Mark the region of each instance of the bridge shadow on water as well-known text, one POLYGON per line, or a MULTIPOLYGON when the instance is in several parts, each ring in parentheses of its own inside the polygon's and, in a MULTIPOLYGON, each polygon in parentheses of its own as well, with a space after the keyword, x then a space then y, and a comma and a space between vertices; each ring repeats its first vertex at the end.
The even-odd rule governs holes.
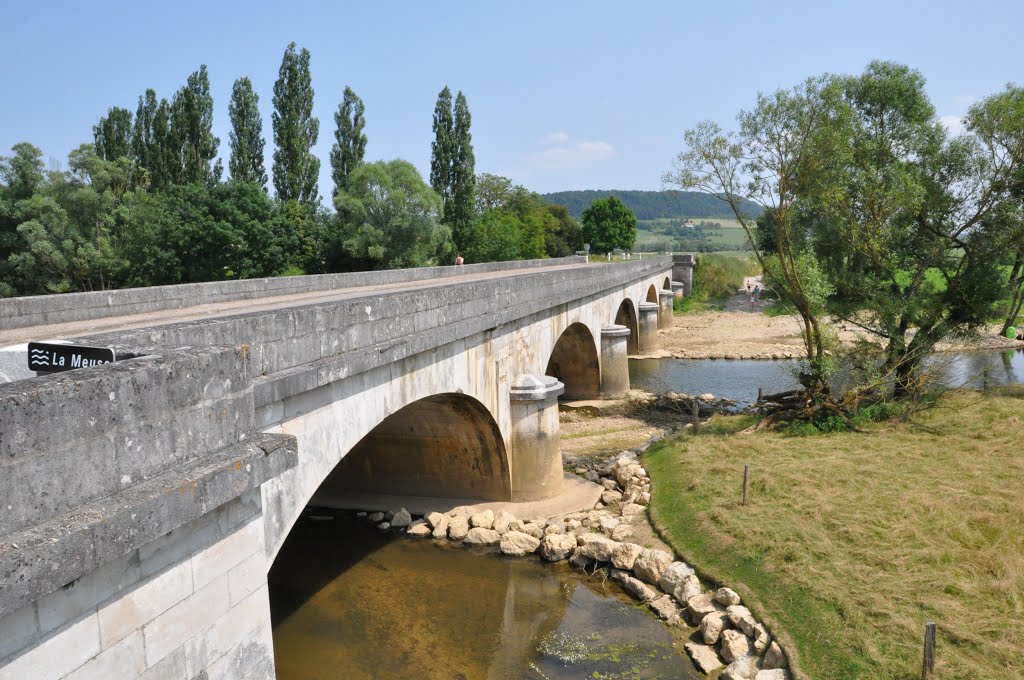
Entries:
POLYGON ((371 532, 351 521, 342 521, 337 511, 330 509, 308 508, 292 529, 284 543, 268 575, 272 624, 276 626, 328 585, 354 566, 366 560, 366 564, 376 566, 386 578, 387 567, 373 561, 373 555, 395 538, 385 532, 371 532))

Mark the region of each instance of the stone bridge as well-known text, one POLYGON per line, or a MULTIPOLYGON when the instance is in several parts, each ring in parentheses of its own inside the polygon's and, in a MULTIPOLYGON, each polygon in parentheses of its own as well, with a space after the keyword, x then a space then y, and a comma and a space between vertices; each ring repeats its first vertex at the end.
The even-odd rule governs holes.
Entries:
POLYGON ((589 264, 582 258, 214 283, 0 300, 0 409, 0 680, 87 678, 273 678, 274 669, 267 575, 290 530, 308 505, 344 505, 347 499, 444 498, 457 502, 557 503, 567 485, 583 483, 564 478, 559 450, 557 401, 617 395, 629 388, 627 355, 645 354, 657 346, 657 329, 671 323, 673 297, 689 292, 692 255, 612 264, 589 264), (35 378, 24 370, 25 340, 59 339, 115 348, 118 362, 35 378))

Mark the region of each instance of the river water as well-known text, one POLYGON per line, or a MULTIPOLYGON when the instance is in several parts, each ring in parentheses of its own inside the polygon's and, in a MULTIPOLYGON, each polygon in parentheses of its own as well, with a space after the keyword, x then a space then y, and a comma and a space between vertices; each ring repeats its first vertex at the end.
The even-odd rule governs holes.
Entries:
POLYGON ((670 630, 611 581, 570 568, 566 563, 546 564, 536 558, 505 558, 494 550, 457 548, 427 540, 385 535, 353 518, 324 515, 320 522, 306 517, 295 526, 269 575, 277 676, 282 680, 436 679, 441 680, 568 680, 673 678, 692 680, 700 677, 682 650, 673 648, 670 630))
MULTIPOLYGON (((795 375, 800 365, 799 361, 680 359, 642 359, 629 361, 631 386, 653 392, 674 391, 695 395, 709 393, 745 404, 754 403, 760 386, 768 394, 796 388, 798 384, 795 375)), ((951 354, 938 354, 931 359, 945 386, 979 388, 1024 383, 1024 351, 994 351, 990 350, 951 354)))

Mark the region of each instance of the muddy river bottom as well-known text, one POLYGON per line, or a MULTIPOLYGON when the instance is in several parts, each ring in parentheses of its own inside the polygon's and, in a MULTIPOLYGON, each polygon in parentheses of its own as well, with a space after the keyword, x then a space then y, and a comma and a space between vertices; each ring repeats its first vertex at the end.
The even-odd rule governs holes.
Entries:
POLYGON ((546 564, 535 558, 507 558, 492 549, 470 549, 384 534, 349 516, 305 516, 294 528, 269 576, 277 674, 281 680, 442 679, 544 680, 673 678, 688 680, 700 677, 680 647, 674 646, 670 630, 611 581, 570 568, 566 563, 546 564))

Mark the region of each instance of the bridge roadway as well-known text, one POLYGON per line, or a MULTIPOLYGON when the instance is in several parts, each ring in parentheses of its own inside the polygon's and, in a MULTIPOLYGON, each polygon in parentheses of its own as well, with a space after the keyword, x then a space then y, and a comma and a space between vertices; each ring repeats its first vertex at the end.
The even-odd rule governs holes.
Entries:
POLYGON ((606 264, 580 262, 576 263, 532 267, 527 269, 476 272, 409 282, 355 286, 325 290, 194 305, 187 307, 51 324, 43 324, 5 330, 0 317, 0 348, 6 348, 44 339, 83 338, 95 334, 157 326, 178 322, 223 317, 233 315, 376 296, 385 293, 397 293, 423 290, 456 284, 525 276, 543 272, 604 267, 606 264))
POLYGON ((270 680, 274 675, 269 573, 294 524, 306 509, 354 491, 535 505, 559 498, 565 488, 559 446, 557 398, 619 394, 629 386, 626 356, 656 347, 658 328, 671 323, 673 292, 688 284, 693 258, 661 258, 616 264, 586 264, 583 258, 201 284, 0 300, 0 360, 24 362, 24 342, 60 338, 117 349, 118 362, 34 378, 24 368, 0 388, 0 639, 0 680, 145 678, 270 680))

